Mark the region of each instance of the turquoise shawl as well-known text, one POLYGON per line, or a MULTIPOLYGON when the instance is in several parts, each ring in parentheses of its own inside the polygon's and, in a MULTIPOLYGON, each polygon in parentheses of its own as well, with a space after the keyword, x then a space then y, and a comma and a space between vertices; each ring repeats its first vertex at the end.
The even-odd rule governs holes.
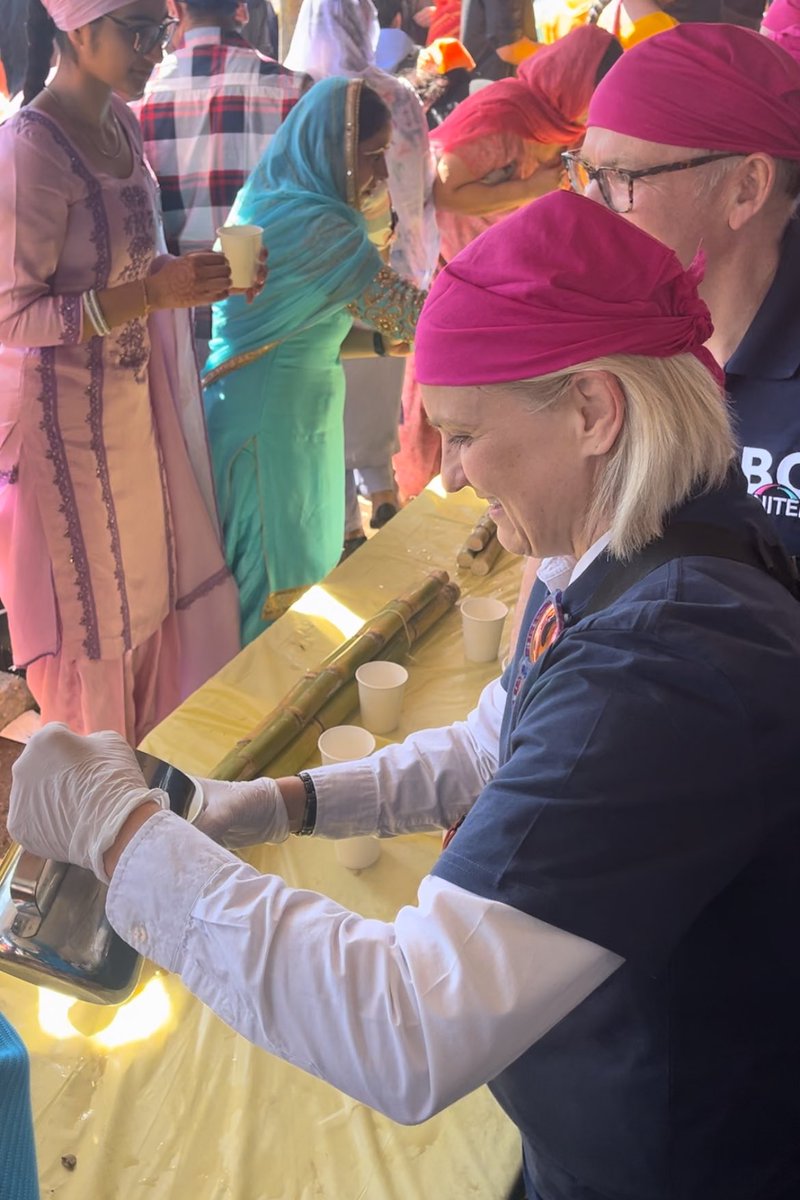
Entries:
POLYGON ((359 296, 383 265, 378 253, 367 237, 366 226, 355 201, 358 103, 362 81, 335 77, 316 83, 289 114, 236 199, 227 223, 260 225, 268 252, 268 278, 265 288, 250 306, 241 295, 213 305, 213 338, 205 373, 239 356, 294 335, 346 306, 359 296))

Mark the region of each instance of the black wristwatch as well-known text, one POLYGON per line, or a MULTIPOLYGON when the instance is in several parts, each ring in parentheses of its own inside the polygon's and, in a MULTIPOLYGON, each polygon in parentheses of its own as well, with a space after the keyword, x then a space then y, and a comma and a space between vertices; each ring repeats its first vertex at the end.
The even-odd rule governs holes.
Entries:
POLYGON ((386 346, 382 334, 377 331, 373 333, 373 345, 375 354, 381 357, 385 357, 387 353, 386 346))

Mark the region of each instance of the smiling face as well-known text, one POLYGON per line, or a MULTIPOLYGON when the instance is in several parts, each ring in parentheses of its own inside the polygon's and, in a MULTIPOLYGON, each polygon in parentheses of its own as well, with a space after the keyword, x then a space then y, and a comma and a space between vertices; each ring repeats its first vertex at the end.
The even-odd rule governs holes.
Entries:
POLYGON ((137 0, 123 6, 68 35, 80 69, 128 100, 141 96, 154 66, 162 60, 163 52, 159 32, 168 15, 165 0, 137 0))
POLYGON ((356 167, 358 194, 361 199, 368 196, 381 184, 385 184, 388 178, 388 172, 385 155, 391 140, 392 129, 390 123, 386 123, 372 136, 361 141, 358 146, 356 167))
POLYGON ((511 552, 542 557, 573 553, 578 558, 603 530, 593 531, 586 526, 598 470, 617 439, 623 418, 622 392, 615 378, 606 372, 590 371, 574 376, 554 403, 539 409, 524 386, 498 385, 460 388, 424 386, 423 395, 428 418, 442 436, 442 482, 449 492, 469 485, 490 504, 490 514, 497 525, 499 542, 511 552))

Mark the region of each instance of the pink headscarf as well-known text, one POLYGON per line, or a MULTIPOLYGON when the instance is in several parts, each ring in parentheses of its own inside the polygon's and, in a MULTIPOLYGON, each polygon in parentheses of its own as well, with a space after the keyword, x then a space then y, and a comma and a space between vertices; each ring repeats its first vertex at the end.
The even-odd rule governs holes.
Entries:
POLYGON ((415 342, 416 375, 423 385, 468 386, 530 379, 611 354, 669 357, 685 353, 695 354, 719 381, 720 371, 703 344, 714 331, 708 309, 697 293, 700 265, 685 270, 671 249, 598 203, 574 193, 559 191, 540 198, 486 231, 451 261, 434 282, 418 323, 415 342))
POLYGON ((81 27, 124 6, 129 0, 42 0, 44 7, 58 29, 67 32, 81 27))
POLYGON ((516 78, 495 82, 466 98, 430 136, 444 153, 489 134, 513 133, 526 140, 547 144, 569 145, 585 133, 584 117, 595 85, 595 77, 602 59, 613 39, 612 35, 593 24, 576 28, 554 44, 543 47, 519 66, 516 78))
POLYGON ((592 96, 587 125, 662 144, 746 154, 761 151, 780 158, 800 161, 800 66, 784 50, 758 33, 730 24, 685 23, 647 39, 627 51, 605 77, 592 96))
POLYGON ((787 51, 800 64, 800 0, 774 0, 766 12, 761 27, 761 33, 787 51))

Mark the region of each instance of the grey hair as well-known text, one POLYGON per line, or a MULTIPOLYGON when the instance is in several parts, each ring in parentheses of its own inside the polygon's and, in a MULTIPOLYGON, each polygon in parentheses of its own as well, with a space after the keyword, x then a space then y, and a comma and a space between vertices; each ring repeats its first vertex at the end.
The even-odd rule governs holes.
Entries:
POLYGON ((614 375, 622 390, 626 407, 623 427, 598 476, 586 527, 595 536, 610 528, 609 550, 617 559, 626 560, 662 534, 668 514, 692 495, 721 486, 737 453, 727 402, 718 384, 694 354, 682 354, 668 359, 621 355, 599 358, 555 373, 511 385, 514 391, 523 390, 536 412, 557 404, 571 388, 575 376, 586 371, 604 371, 614 375))
MULTIPOLYGON (((695 199, 699 202, 706 200, 747 155, 743 153, 713 162, 693 173, 697 176, 696 182, 695 199)), ((790 200, 794 209, 800 199, 800 162, 775 157, 775 180, 771 195, 780 201, 790 200)), ((695 157, 700 157, 715 152, 702 150, 695 157)))

